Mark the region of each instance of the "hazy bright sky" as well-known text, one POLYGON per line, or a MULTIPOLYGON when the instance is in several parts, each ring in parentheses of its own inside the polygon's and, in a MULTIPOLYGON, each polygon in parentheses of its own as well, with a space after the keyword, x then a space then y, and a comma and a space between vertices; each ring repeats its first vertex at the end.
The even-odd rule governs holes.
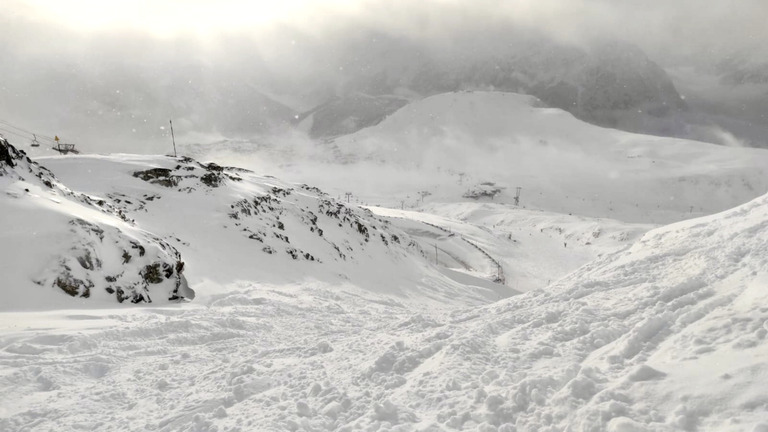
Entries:
POLYGON ((203 35, 222 31, 245 30, 256 30, 260 27, 280 22, 298 25, 309 24, 313 16, 324 16, 354 13, 362 3, 351 0, 314 1, 308 0, 221 0, 215 1, 193 0, 67 0, 22 0, 15 3, 14 10, 20 15, 59 24, 70 29, 88 32, 110 30, 134 30, 161 36, 198 33, 203 35))
MULTIPOLYGON (((234 98, 230 84, 251 82, 285 96, 291 91, 315 94, 300 101, 280 100, 310 106, 327 96, 317 90, 338 85, 345 65, 365 70, 366 62, 388 64, 387 50, 407 49, 417 53, 437 47, 454 57, 459 50, 495 52, 517 37, 505 29, 543 33, 558 41, 579 44, 595 38, 627 40, 639 46, 653 60, 668 68, 679 66, 710 66, 742 51, 754 61, 768 63, 768 0, 291 0, 4 0, 0 23, 0 119, 57 131, 67 127, 81 136, 109 120, 128 134, 154 133, 181 103, 197 114, 207 106, 193 107, 193 102, 234 98), (385 50, 368 50, 378 37, 387 38, 385 50)), ((204 119, 190 118, 190 123, 199 124, 204 119)))
POLYGON ((764 0, 434 0, 131 0, 6 0, 3 14, 14 20, 22 20, 34 29, 37 25, 60 27, 64 31, 95 34, 118 31, 133 31, 160 37, 205 37, 225 33, 245 33, 257 36, 267 28, 290 26, 315 34, 353 23, 413 35, 439 36, 443 33, 459 31, 489 20, 507 20, 511 23, 538 28, 562 38, 576 38, 607 33, 628 39, 652 51, 672 52, 709 46, 755 46, 763 43, 768 35, 768 1, 764 0))

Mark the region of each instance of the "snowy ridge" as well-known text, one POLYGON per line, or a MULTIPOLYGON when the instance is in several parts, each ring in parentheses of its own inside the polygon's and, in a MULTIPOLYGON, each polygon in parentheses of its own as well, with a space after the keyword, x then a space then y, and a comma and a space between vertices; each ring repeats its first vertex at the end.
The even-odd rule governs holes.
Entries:
POLYGON ((192 286, 203 284, 199 292, 211 295, 228 290, 227 286, 244 281, 258 281, 262 283, 293 283, 315 280, 353 286, 359 289, 392 297, 395 301, 423 302, 442 305, 463 302, 478 304, 515 294, 514 290, 501 286, 467 286, 436 269, 419 244, 407 234, 366 209, 340 202, 314 187, 284 183, 273 177, 261 176, 247 170, 197 162, 192 159, 150 156, 117 155, 113 156, 83 156, 43 159, 68 184, 94 194, 108 197, 140 224, 174 245, 182 252, 189 267, 187 274, 192 286), (83 172, 106 180, 95 184, 83 172))
POLYGON ((2 235, 2 268, 7 277, 3 285, 3 295, 9 298, 1 305, 3 310, 37 309, 55 306, 84 307, 81 299, 88 298, 90 304, 104 305, 127 301, 134 302, 172 301, 194 297, 194 292, 188 288, 183 274, 184 264, 178 251, 169 244, 138 228, 122 212, 106 200, 75 192, 62 185, 50 171, 34 162, 3 139, 0 143, 0 183, 3 193, 0 199, 3 204, 2 224, 7 228, 2 235))

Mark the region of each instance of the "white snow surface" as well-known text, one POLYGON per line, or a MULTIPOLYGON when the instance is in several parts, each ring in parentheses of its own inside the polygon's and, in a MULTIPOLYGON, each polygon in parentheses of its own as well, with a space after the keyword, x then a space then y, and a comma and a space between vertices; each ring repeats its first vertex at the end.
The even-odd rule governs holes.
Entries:
POLYGON ((513 94, 468 92, 436 96, 408 105, 378 125, 328 144, 329 152, 312 153, 313 161, 297 159, 297 147, 249 153, 248 143, 238 143, 214 160, 234 165, 259 159, 292 179, 327 188, 332 193, 239 169, 162 156, 92 155, 40 158, 58 177, 53 193, 33 178, 0 177, 3 226, 18 224, 24 231, 4 230, 1 249, 0 316, 0 431, 495 431, 768 431, 768 201, 765 151, 711 146, 690 141, 642 136, 586 125, 559 110, 537 108, 534 99, 513 94), (88 237, 66 230, 73 214, 101 227, 118 227, 125 237, 166 245, 180 253, 195 300, 186 303, 118 304, 111 298, 74 298, 33 282, 41 252, 66 257, 70 242, 88 237), (488 190, 502 188, 494 200, 461 198, 469 188, 488 190), (347 190, 354 200, 388 206, 360 206, 340 201, 347 190), (653 225, 711 213, 737 205, 732 209, 662 227, 653 225), (512 204, 516 186, 523 186, 521 206, 512 204), (43 287, 50 296, 28 295, 43 287))
MULTIPOLYGON (((439 302, 398 301, 396 292, 365 290, 322 277, 292 281, 219 280, 219 291, 198 296, 193 303, 162 307, 1 313, 0 323, 0 431, 105 430, 211 431, 320 430, 639 431, 761 431, 768 427, 768 398, 764 390, 768 377, 768 195, 729 211, 653 229, 631 247, 602 255, 548 286, 486 305, 448 308, 431 307, 439 302)), ((148 183, 125 175, 135 169, 178 162, 165 159, 81 157, 72 167, 106 179, 111 172, 125 190, 145 194, 148 183)), ((444 216, 420 217, 494 246, 467 225, 467 220, 503 225, 504 218, 491 208, 470 208, 435 207, 444 216)), ((207 200, 230 202, 231 184, 196 195, 197 191, 162 188, 162 198, 144 203, 146 217, 134 209, 138 223, 151 225, 161 212, 149 206, 164 203, 172 211, 190 194, 197 205, 208 206, 207 200)), ((224 238, 215 246, 241 252, 241 246, 220 227, 199 233, 206 242, 214 232, 224 238)), ((183 233, 185 223, 203 229, 202 221, 192 222, 176 214, 176 231, 183 233)), ((400 226, 405 230, 419 218, 402 211, 400 226)), ((63 174, 70 161, 48 161, 63 174)), ((195 235, 180 250, 195 251, 195 235)), ((205 282, 199 279, 193 287, 205 292, 205 282)), ((213 225, 225 223, 218 215, 208 221, 213 225)), ((195 253, 187 260, 191 275, 195 253)), ((571 229, 561 220, 563 236, 571 229)))

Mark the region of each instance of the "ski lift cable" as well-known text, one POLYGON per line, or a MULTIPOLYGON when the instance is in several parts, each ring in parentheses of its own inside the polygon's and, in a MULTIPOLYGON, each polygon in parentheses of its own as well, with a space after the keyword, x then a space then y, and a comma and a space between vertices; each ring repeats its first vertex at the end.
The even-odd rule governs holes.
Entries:
POLYGON ((27 133, 31 133, 31 132, 23 128, 16 126, 11 123, 4 120, 0 119, 0 124, 4 125, 11 128, 16 129, 23 132, 27 133))
POLYGON ((36 135, 38 139, 42 139, 51 142, 55 141, 54 140, 44 135, 38 134, 24 130, 24 129, 20 128, 0 122, 0 126, 5 126, 9 128, 16 129, 16 131, 3 128, 6 132, 15 134, 17 136, 22 137, 26 139, 32 139, 36 135))
POLYGON ((25 140, 30 139, 30 137, 26 136, 23 134, 2 128, 0 126, 0 133, 11 135, 25 140))
MULTIPOLYGON (((0 126, 0 131, 1 131, 9 135, 12 135, 20 139, 25 140, 30 140, 34 141, 35 139, 35 134, 32 134, 22 133, 9 129, 4 128, 0 126)), ((40 141, 39 138, 40 138, 38 135, 38 141, 40 141)), ((54 141, 48 140, 45 141, 49 141, 53 142, 54 141)))
POLYGON ((48 140, 52 142, 55 140, 51 137, 43 134, 36 133, 20 127, 16 126, 9 122, 2 119, 0 119, 0 124, 20 131, 29 134, 30 136, 35 135, 41 138, 48 140))

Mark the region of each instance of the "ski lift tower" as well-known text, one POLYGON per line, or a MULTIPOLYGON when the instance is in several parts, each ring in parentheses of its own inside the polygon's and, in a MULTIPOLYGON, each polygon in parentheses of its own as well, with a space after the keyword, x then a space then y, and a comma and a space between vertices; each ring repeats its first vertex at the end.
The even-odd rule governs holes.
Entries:
POLYGON ((75 148, 75 144, 61 143, 59 137, 55 135, 55 139, 56 145, 52 148, 57 151, 61 154, 67 154, 71 152, 76 154, 79 153, 75 148))
POLYGON ((519 206, 519 200, 521 192, 522 187, 516 187, 516 194, 514 198, 514 201, 516 206, 519 206))

